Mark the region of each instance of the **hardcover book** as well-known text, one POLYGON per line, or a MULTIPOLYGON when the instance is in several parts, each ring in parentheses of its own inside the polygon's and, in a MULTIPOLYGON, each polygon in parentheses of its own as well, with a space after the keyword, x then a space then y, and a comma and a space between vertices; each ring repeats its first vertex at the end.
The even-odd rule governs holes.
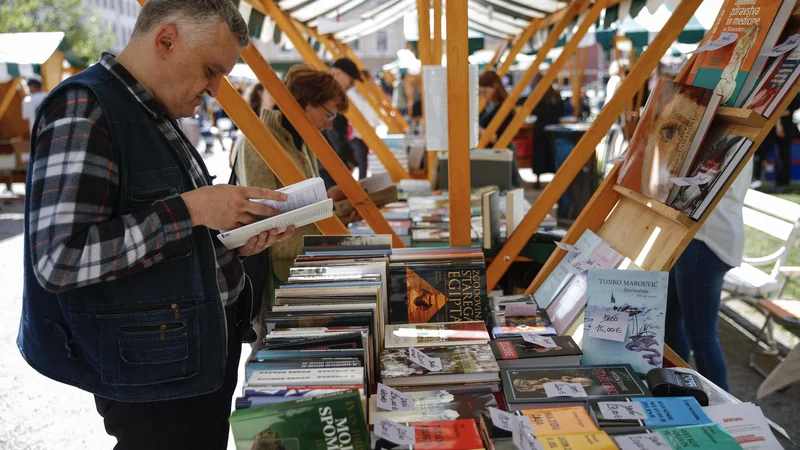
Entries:
POLYGON ((381 352, 381 372, 384 385, 393 386, 438 385, 436 384, 494 382, 499 379, 499 368, 490 348, 486 343, 482 345, 464 345, 460 346, 431 348, 425 349, 425 354, 432 358, 440 358, 444 370, 437 372, 432 372, 413 362, 407 358, 408 349, 386 349, 381 352))
POLYGON ((741 136, 735 135, 738 126, 724 123, 715 126, 711 129, 687 174, 687 177, 694 177, 701 173, 710 177, 710 181, 704 184, 679 187, 677 193, 670 206, 681 211, 689 217, 698 220, 704 213, 721 190, 725 183, 742 161, 752 146, 752 142, 741 136))
POLYGON ((417 323, 440 322, 484 321, 484 310, 487 300, 485 266, 484 262, 472 263, 445 263, 435 261, 431 264, 417 263, 392 264, 390 268, 389 307, 389 323, 417 323))
POLYGON ((668 273, 625 270, 590 269, 588 273, 588 298, 584 316, 583 353, 582 364, 602 364, 625 363, 630 364, 638 373, 645 374, 654 368, 660 368, 663 363, 664 331, 667 299, 668 273), (602 310, 619 317, 619 313, 628 316, 627 328, 623 323, 624 340, 621 342, 592 335, 597 329, 610 325, 597 322, 596 310, 602 310))
POLYGON ((623 186, 665 204, 672 194, 673 184, 669 178, 685 176, 719 106, 720 96, 705 88, 687 85, 662 79, 657 84, 649 98, 639 123, 629 145, 626 158, 619 170, 617 182, 623 186))
POLYGON ((360 396, 357 390, 325 395, 305 399, 234 411, 231 415, 230 422, 237 450, 252 450, 290 448, 307 450, 326 450, 337 447, 343 448, 348 446, 356 450, 368 450, 369 440, 360 396))
POLYGON ((629 364, 618 364, 616 365, 594 366, 548 367, 521 369, 502 369, 501 374, 504 395, 507 403, 513 410, 526 409, 525 404, 534 406, 538 403, 549 403, 577 401, 585 401, 594 399, 609 400, 619 400, 628 398, 650 396, 649 392, 629 364), (561 382, 580 383, 588 395, 584 398, 560 397, 548 397, 543 386, 547 382, 561 382))
POLYGON ((372 448, 376 450, 405 450, 409 449, 420 450, 479 450, 484 448, 480 435, 473 419, 463 419, 459 420, 447 420, 413 423, 416 443, 413 447, 396 445, 372 434, 372 448))
POLYGON ((498 245, 500 238, 500 201, 499 192, 497 190, 482 194, 482 215, 483 249, 491 249, 498 245))
POLYGON ((443 420, 472 419, 484 412, 488 413, 488 407, 497 407, 497 402, 493 393, 489 390, 473 393, 456 393, 446 390, 434 390, 432 391, 409 392, 413 399, 414 409, 407 411, 386 411, 377 407, 377 397, 374 395, 369 398, 370 424, 374 423, 376 414, 399 423, 407 422, 411 423, 443 420))
POLYGON ((580 365, 582 352, 571 336, 550 336, 556 345, 555 347, 545 347, 528 342, 521 338, 500 339, 489 342, 491 348, 500 368, 518 368, 552 366, 563 366, 580 365))
POLYGON ((495 339, 503 338, 518 337, 522 333, 531 333, 543 335, 553 335, 557 333, 552 326, 546 311, 540 308, 535 316, 517 316, 507 317, 504 312, 493 312, 494 326, 492 330, 492 334, 495 339))
POLYGON ((385 329, 385 348, 406 348, 410 346, 420 347, 447 346, 470 344, 485 344, 491 339, 484 322, 476 321, 466 321, 464 322, 413 324, 401 324, 387 325, 385 329))
POLYGON ((713 25, 702 45, 718 40, 725 33, 737 35, 735 42, 715 50, 700 53, 691 69, 687 81, 693 85, 714 90, 723 97, 722 103, 726 106, 739 107, 751 91, 762 71, 767 59, 761 52, 772 48, 776 43, 796 3, 794 0, 725 0, 713 25))
POLYGON ((800 74, 800 45, 789 52, 780 56, 771 64, 745 105, 745 108, 750 109, 766 117, 771 116, 797 79, 800 74))

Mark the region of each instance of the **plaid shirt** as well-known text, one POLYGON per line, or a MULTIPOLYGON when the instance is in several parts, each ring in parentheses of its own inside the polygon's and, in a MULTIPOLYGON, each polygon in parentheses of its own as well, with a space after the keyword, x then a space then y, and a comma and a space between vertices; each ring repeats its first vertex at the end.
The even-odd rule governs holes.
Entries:
MULTIPOLYGON (((32 162, 29 224, 31 248, 34 271, 40 284, 49 291, 60 292, 133 274, 170 257, 177 246, 168 244, 189 238, 193 231, 188 210, 182 198, 176 195, 157 201, 148 207, 130 214, 114 217, 119 190, 119 172, 105 114, 92 91, 84 87, 72 87, 59 91, 39 113, 42 117, 36 130, 35 158, 32 162)), ((168 118, 164 109, 111 54, 105 53, 99 62, 121 81, 147 112, 175 150, 191 176, 194 189, 209 184, 197 153, 177 129, 177 124, 168 118)), ((213 238, 216 256, 217 282, 223 304, 235 301, 244 286, 243 270, 238 256, 213 238)))

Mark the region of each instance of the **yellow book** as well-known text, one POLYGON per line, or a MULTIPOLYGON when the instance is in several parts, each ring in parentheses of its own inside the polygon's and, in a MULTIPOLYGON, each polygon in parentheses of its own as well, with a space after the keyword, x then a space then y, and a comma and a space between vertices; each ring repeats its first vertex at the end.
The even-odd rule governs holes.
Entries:
POLYGON ((539 440, 543 447, 548 450, 615 450, 618 448, 607 434, 601 431, 595 432, 543 436, 539 435, 533 436, 539 440))
POLYGON ((532 423, 537 436, 546 435, 559 435, 600 431, 584 407, 576 406, 573 407, 569 407, 542 409, 522 410, 522 414, 530 417, 532 423))

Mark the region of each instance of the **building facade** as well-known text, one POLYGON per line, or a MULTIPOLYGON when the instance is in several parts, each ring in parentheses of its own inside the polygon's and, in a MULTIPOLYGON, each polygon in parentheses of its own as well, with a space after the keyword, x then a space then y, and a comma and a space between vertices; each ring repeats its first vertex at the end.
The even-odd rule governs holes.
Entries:
POLYGON ((136 0, 83 0, 94 11, 104 27, 112 33, 115 38, 115 45, 111 50, 118 53, 129 41, 139 12, 141 8, 136 0))

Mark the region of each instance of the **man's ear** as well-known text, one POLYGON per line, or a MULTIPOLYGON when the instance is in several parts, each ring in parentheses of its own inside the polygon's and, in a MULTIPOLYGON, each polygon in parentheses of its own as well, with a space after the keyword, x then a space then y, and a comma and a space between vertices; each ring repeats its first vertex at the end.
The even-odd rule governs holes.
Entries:
POLYGON ((157 51, 160 56, 164 57, 172 51, 177 40, 178 33, 177 28, 173 25, 166 25, 161 27, 156 35, 156 42, 155 42, 157 51))

